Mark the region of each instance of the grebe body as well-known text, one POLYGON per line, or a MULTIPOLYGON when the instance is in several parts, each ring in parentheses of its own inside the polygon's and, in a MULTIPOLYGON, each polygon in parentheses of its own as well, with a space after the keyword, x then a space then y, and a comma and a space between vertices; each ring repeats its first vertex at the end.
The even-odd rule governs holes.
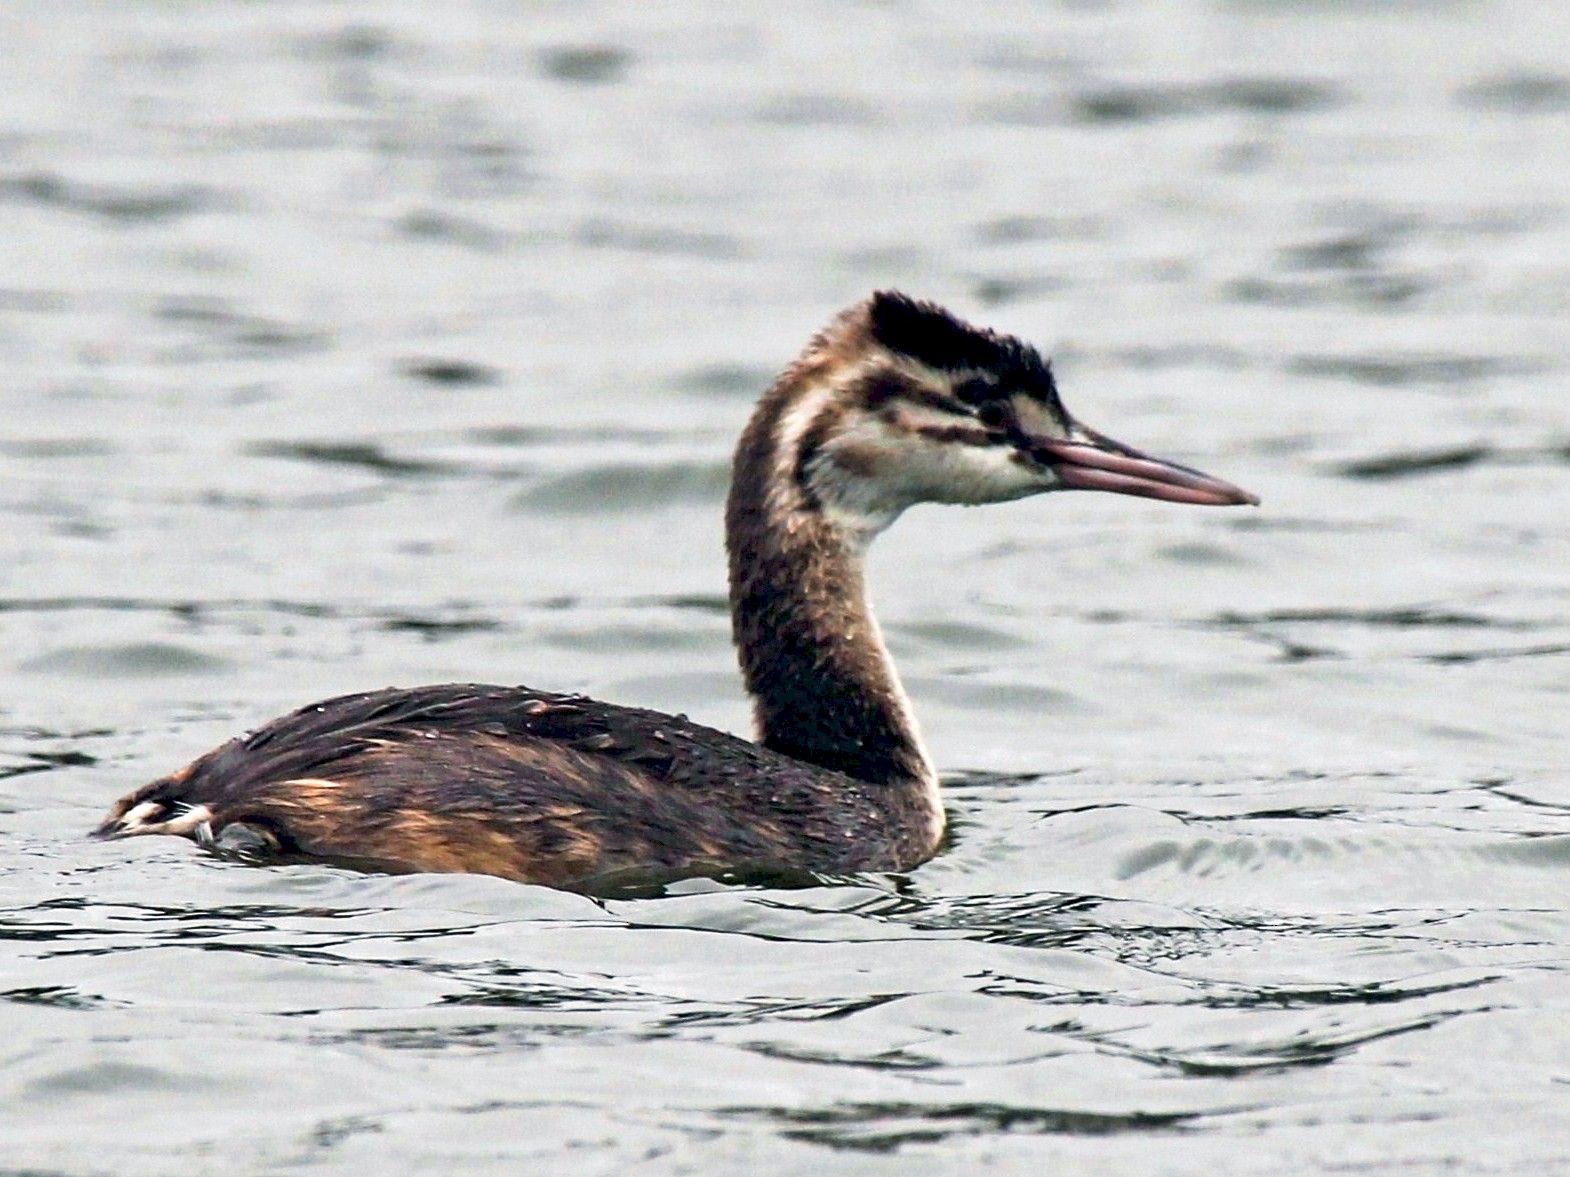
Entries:
POLYGON ((745 684, 755 703, 755 744, 668 714, 518 687, 459 684, 375 691, 326 700, 278 719, 121 798, 94 834, 102 838, 168 833, 253 858, 317 858, 394 871, 472 872, 566 887, 628 872, 683 873, 752 868, 838 872, 910 869, 938 850, 945 826, 937 779, 867 601, 862 565, 868 544, 906 508, 920 501, 982 505, 1060 489, 1096 489, 1206 506, 1257 502, 1232 484, 1138 452, 1080 425, 1063 408, 1048 362, 1019 340, 969 326, 933 304, 882 291, 837 317, 765 393, 738 443, 726 515, 732 625, 745 684))

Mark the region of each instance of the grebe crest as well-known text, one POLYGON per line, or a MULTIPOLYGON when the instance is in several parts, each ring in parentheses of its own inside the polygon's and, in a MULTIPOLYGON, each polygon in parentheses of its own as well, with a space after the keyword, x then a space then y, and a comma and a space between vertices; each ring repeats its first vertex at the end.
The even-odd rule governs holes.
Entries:
POLYGON ((1016 338, 970 326, 935 304, 881 291, 828 324, 762 397, 737 446, 726 516, 732 626, 744 682, 754 701, 756 742, 747 742, 676 716, 524 688, 462 684, 377 691, 325 701, 276 720, 121 799, 95 833, 106 838, 168 832, 250 857, 320 857, 388 871, 464 871, 577 887, 631 871, 670 875, 752 867, 827 871, 908 869, 937 851, 945 827, 938 782, 867 599, 863 560, 871 539, 917 502, 982 505, 1065 489, 1101 490, 1200 505, 1255 504, 1255 497, 1222 480, 1141 453, 1081 425, 1064 408, 1048 361, 1016 338))

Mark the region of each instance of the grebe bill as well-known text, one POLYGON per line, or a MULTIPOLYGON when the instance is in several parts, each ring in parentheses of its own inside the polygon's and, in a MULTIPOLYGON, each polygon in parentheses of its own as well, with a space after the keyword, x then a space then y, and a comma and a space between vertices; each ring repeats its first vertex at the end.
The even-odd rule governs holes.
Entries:
POLYGON ((970 326, 937 305, 881 291, 833 319, 762 397, 737 446, 726 516, 732 626, 744 680, 755 706, 756 744, 667 714, 519 687, 459 684, 387 689, 329 699, 280 718, 123 797, 94 833, 100 839, 170 833, 252 859, 322 859, 385 871, 471 872, 563 887, 635 872, 670 875, 753 868, 826 872, 909 869, 937 852, 945 823, 938 782, 865 595, 864 555, 871 540, 916 502, 984 505, 1062 489, 1099 490, 1198 505, 1254 504, 1256 497, 1220 479, 1140 453, 1078 423, 1063 407, 1048 361, 1020 340, 970 326))

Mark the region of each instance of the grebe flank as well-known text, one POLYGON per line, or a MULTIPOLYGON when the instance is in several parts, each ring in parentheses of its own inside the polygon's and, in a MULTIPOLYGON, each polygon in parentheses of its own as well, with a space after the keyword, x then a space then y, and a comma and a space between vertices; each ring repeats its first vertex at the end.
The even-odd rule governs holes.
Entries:
POLYGON ((938 782, 865 595, 862 561, 869 541, 915 503, 985 504, 1063 489, 1100 490, 1199 505, 1253 504, 1256 497, 1219 479, 1142 454, 1077 423, 1063 407, 1048 362, 1020 340, 969 326, 934 304, 882 291, 841 314, 812 340, 761 399, 736 448, 726 519, 732 625, 743 677, 755 704, 756 744, 667 714, 519 687, 459 684, 387 689, 326 700, 284 716, 121 798, 94 836, 173 834, 246 857, 319 858, 390 871, 474 872, 563 887, 629 871, 680 874, 753 867, 835 872, 908 869, 937 851, 945 823, 938 782))

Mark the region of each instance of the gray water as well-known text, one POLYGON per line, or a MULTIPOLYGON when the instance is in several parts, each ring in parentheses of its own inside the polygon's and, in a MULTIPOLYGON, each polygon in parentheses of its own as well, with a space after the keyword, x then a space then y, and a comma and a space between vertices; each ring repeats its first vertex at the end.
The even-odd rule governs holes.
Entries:
POLYGON ((3 1174, 464 1173, 1570 1173, 1570 785, 1563 734, 1570 687, 1570 17, 1556 0, 930 4, 350 3, 11 3, 0 12, 0 1140, 3 1174), (82 837, 121 792, 292 706, 343 690, 447 680, 522 682, 666 709, 745 732, 724 613, 719 516, 729 445, 759 390, 838 307, 895 285, 1051 349, 1069 406, 1096 427, 1259 492, 1259 510, 1208 511, 1091 494, 908 515, 873 554, 874 596, 948 787, 955 845, 919 870, 792 889, 693 880, 661 896, 590 898, 478 877, 363 875, 326 867, 242 868, 165 838, 102 846, 82 837))

